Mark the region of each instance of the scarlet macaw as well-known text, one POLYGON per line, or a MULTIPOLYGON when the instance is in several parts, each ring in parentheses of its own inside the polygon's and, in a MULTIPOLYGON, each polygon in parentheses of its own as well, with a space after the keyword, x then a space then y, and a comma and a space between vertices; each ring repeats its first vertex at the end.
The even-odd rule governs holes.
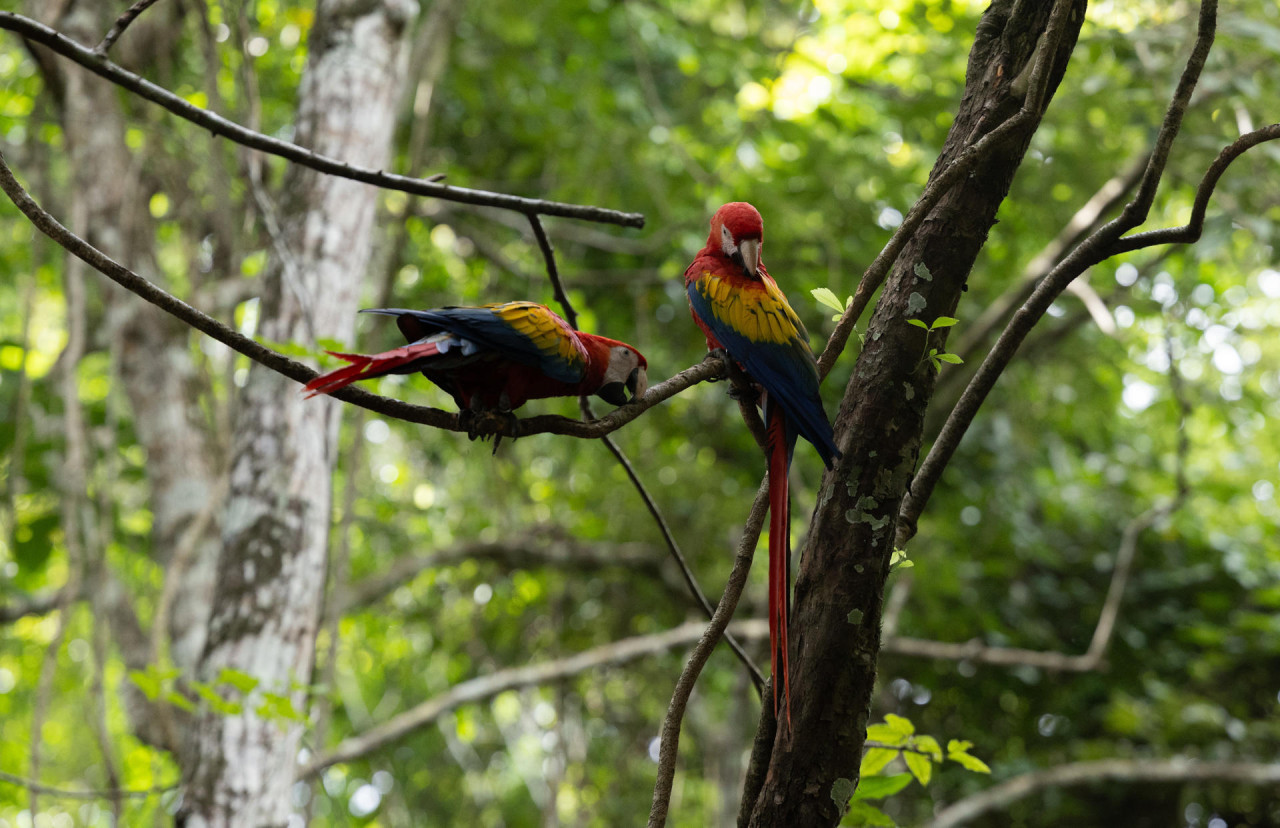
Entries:
POLYGON ((839 454, 819 393, 819 375, 804 327, 760 259, 763 230, 761 214, 750 203, 734 202, 723 205, 712 217, 708 241, 685 272, 686 289, 693 318, 706 336, 709 350, 722 349, 762 388, 770 487, 769 596, 771 666, 774 677, 774 707, 778 710, 778 661, 780 652, 788 722, 790 711, 787 628, 790 598, 789 492, 787 474, 798 435, 812 443, 829 470, 839 454))
POLYGON ((372 356, 327 352, 350 363, 313 379, 304 387, 309 396, 331 393, 355 381, 391 374, 420 372, 452 396, 462 413, 474 422, 475 415, 495 411, 506 416, 530 399, 564 396, 596 395, 614 405, 622 405, 644 394, 647 387, 646 359, 634 347, 618 341, 578 331, 547 307, 527 300, 473 307, 446 307, 432 310, 372 309, 361 311, 396 317, 397 325, 410 344, 372 356))

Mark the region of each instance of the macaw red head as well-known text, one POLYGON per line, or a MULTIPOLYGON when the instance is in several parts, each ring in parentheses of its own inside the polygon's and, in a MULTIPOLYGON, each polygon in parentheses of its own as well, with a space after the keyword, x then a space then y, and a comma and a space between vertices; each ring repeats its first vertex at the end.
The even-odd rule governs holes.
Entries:
POLYGON ((759 281, 759 270, 763 233, 763 223, 760 213, 751 204, 744 202, 731 202, 720 207, 712 218, 708 247, 719 250, 743 270, 745 277, 759 281))
POLYGON ((641 353, 628 344, 596 335, 579 333, 594 365, 600 365, 604 368, 599 379, 599 386, 594 393, 610 404, 620 406, 643 396, 647 389, 647 361, 641 353))

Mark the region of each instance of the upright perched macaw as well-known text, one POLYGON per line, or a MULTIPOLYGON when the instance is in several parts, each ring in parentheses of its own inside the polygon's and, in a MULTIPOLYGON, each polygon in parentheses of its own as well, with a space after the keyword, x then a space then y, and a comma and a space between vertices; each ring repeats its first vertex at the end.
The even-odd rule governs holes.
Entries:
POLYGON ((828 469, 840 455, 819 394, 819 375, 804 326, 760 261, 763 231, 761 214, 750 203, 736 202, 723 205, 712 217, 708 241, 685 272, 686 289, 693 318, 706 336, 709 350, 722 349, 763 389, 763 414, 767 432, 768 473, 770 482, 769 595, 771 666, 774 677, 774 707, 778 711, 779 655, 782 667, 781 679, 790 720, 790 700, 787 626, 790 600, 790 559, 788 470, 798 435, 813 443, 828 469))
POLYGON ((614 405, 622 405, 644 394, 647 387, 647 361, 634 347, 618 341, 577 331, 547 307, 527 300, 473 307, 446 307, 432 310, 370 309, 363 312, 393 316, 410 344, 371 356, 327 352, 350 363, 313 379, 304 387, 309 396, 331 393, 355 381, 391 374, 420 372, 452 396, 462 413, 472 419, 480 413, 497 412, 507 416, 530 399, 563 396, 596 395, 614 405))

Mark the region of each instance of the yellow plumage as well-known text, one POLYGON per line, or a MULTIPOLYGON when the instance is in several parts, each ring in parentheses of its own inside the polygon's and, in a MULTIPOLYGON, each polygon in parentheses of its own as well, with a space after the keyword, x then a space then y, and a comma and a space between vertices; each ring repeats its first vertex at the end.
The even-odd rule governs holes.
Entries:
POLYGON ((544 306, 528 301, 511 302, 486 305, 515 330, 529 338, 539 350, 545 353, 552 353, 571 364, 583 364, 587 357, 574 337, 565 335, 571 330, 567 324, 544 306))
POLYGON ((697 289, 706 296, 717 319, 753 341, 777 344, 790 344, 798 339, 807 343, 807 337, 802 324, 776 285, 770 281, 762 281, 756 289, 745 290, 731 282, 730 277, 704 272, 697 281, 697 289))

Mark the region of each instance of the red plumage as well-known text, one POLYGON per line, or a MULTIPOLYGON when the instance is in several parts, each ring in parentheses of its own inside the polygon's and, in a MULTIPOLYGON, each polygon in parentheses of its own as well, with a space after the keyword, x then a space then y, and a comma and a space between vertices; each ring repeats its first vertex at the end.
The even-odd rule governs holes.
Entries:
POLYGON ((736 202, 722 206, 712 218, 708 241, 684 274, 692 317, 706 336, 709 349, 723 348, 761 388, 767 434, 766 452, 770 485, 769 574, 769 601, 771 664, 774 676, 774 707, 778 710, 778 684, 782 685, 788 725, 790 721, 789 657, 788 625, 790 590, 789 484, 787 472, 797 437, 804 436, 819 452, 828 469, 839 455, 818 391, 819 377, 804 327, 760 259, 764 227, 759 213, 751 204, 736 202))

